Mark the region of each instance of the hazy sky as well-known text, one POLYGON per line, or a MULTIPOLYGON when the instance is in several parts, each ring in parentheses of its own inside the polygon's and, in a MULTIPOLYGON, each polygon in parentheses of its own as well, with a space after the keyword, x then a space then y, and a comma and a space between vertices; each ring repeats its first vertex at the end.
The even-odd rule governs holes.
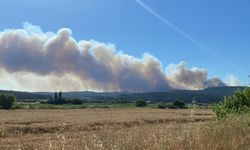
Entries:
MULTIPOLYGON (((190 68, 194 67, 199 68, 204 68, 208 73, 208 78, 218 77, 225 82, 230 82, 238 83, 238 79, 241 85, 245 85, 249 82, 248 73, 250 74, 250 63, 249 59, 250 53, 250 12, 249 8, 250 4, 250 0, 187 0, 143 0, 139 1, 133 0, 34 0, 0 0, 0 32, 4 32, 7 29, 23 29, 23 23, 31 24, 39 26, 43 32, 50 32, 57 33, 58 30, 65 27, 71 29, 72 35, 77 42, 83 40, 92 40, 108 44, 114 44, 117 51, 136 57, 134 58, 142 59, 144 53, 149 53, 158 59, 161 65, 163 72, 167 72, 170 64, 179 64, 183 61, 190 68)), ((10 83, 2 82, 6 85, 1 85, 0 88, 13 89, 10 83)), ((33 90, 18 85, 18 89, 29 90, 33 90)), ((94 87, 94 91, 99 89, 94 87)), ((111 90, 116 89, 112 86, 111 90)), ((91 89, 91 86, 85 89, 91 89)), ((7 72, 12 73, 8 69, 7 72)))

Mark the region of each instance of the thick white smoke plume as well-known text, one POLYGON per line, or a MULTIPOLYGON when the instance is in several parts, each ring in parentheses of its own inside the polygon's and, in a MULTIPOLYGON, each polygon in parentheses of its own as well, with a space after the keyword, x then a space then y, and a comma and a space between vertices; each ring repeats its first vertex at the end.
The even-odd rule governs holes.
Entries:
POLYGON ((226 78, 226 84, 229 86, 240 86, 240 82, 238 78, 235 76, 231 74, 232 75, 228 75, 226 78))
POLYGON ((173 89, 200 89, 215 86, 226 86, 221 80, 217 78, 207 79, 207 70, 201 69, 188 69, 184 62, 177 65, 171 65, 169 73, 167 73, 163 70, 160 61, 150 54, 144 54, 143 58, 141 59, 128 55, 116 50, 115 45, 101 43, 93 40, 89 41, 77 41, 72 37, 71 30, 66 28, 60 29, 57 33, 47 32, 43 32, 40 27, 25 23, 23 29, 10 29, 0 32, 0 88, 14 89, 19 90, 45 91, 62 90, 66 91, 75 90, 113 91, 141 92, 146 91, 165 91, 173 89))
POLYGON ((182 62, 177 65, 172 65, 174 64, 169 65, 169 74, 167 74, 167 78, 172 88, 179 89, 202 89, 208 87, 213 87, 226 86, 226 84, 216 77, 209 79, 207 78, 208 74, 206 70, 204 69, 195 68, 189 69, 186 66, 184 62, 182 62))

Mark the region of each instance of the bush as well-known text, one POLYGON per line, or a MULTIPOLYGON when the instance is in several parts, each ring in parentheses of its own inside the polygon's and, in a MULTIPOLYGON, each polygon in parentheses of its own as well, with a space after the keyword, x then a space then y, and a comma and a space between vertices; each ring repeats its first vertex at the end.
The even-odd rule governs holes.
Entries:
POLYGON ((239 90, 237 91, 231 96, 224 97, 224 100, 216 104, 212 104, 212 109, 216 114, 218 118, 226 118, 230 115, 238 115, 246 112, 249 111, 250 103, 250 88, 247 88, 242 91, 239 90))
POLYGON ((4 109, 11 109, 16 100, 16 99, 14 95, 4 94, 0 94, 0 106, 4 109))
POLYGON ((172 104, 174 103, 166 103, 166 108, 173 109, 177 109, 177 107, 172 104))
POLYGON ((83 104, 83 101, 79 99, 73 99, 66 102, 68 103, 78 105, 79 105, 83 104))
POLYGON ((167 106, 166 103, 159 103, 157 106, 157 108, 162 109, 166 109, 167 106))
POLYGON ((180 108, 181 109, 185 108, 185 103, 182 101, 175 101, 174 100, 173 105, 175 108, 180 108))
POLYGON ((13 106, 13 109, 24 109, 23 105, 17 104, 13 106))
POLYGON ((147 106, 147 102, 144 100, 137 100, 135 106, 138 107, 143 107, 147 106))

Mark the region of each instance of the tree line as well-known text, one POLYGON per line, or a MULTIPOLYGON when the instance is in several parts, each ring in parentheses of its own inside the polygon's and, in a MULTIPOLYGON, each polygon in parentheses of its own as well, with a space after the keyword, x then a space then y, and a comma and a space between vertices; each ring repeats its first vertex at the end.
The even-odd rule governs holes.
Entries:
POLYGON ((69 99, 63 98, 63 94, 60 90, 60 92, 56 92, 54 93, 54 97, 51 96, 47 102, 47 103, 52 104, 58 105, 69 104, 83 104, 83 101, 79 99, 75 98, 73 99, 69 99))

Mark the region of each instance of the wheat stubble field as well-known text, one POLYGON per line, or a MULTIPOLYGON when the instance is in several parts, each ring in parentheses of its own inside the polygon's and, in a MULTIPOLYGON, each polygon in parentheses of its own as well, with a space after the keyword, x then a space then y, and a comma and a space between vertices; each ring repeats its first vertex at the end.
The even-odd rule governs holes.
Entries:
POLYGON ((114 149, 129 150, 152 149, 156 150, 171 149, 247 149, 249 141, 249 128, 242 128, 242 123, 237 127, 237 120, 235 125, 218 125, 214 119, 214 115, 211 110, 191 109, 187 109, 181 110, 140 108, 132 109, 124 109, 92 109, 58 110, 28 110, 0 111, 0 149, 6 150, 19 149, 24 150, 43 149, 41 150, 54 149, 76 149, 97 150, 105 149, 109 150, 114 149), (235 127, 235 130, 229 130, 235 127))

